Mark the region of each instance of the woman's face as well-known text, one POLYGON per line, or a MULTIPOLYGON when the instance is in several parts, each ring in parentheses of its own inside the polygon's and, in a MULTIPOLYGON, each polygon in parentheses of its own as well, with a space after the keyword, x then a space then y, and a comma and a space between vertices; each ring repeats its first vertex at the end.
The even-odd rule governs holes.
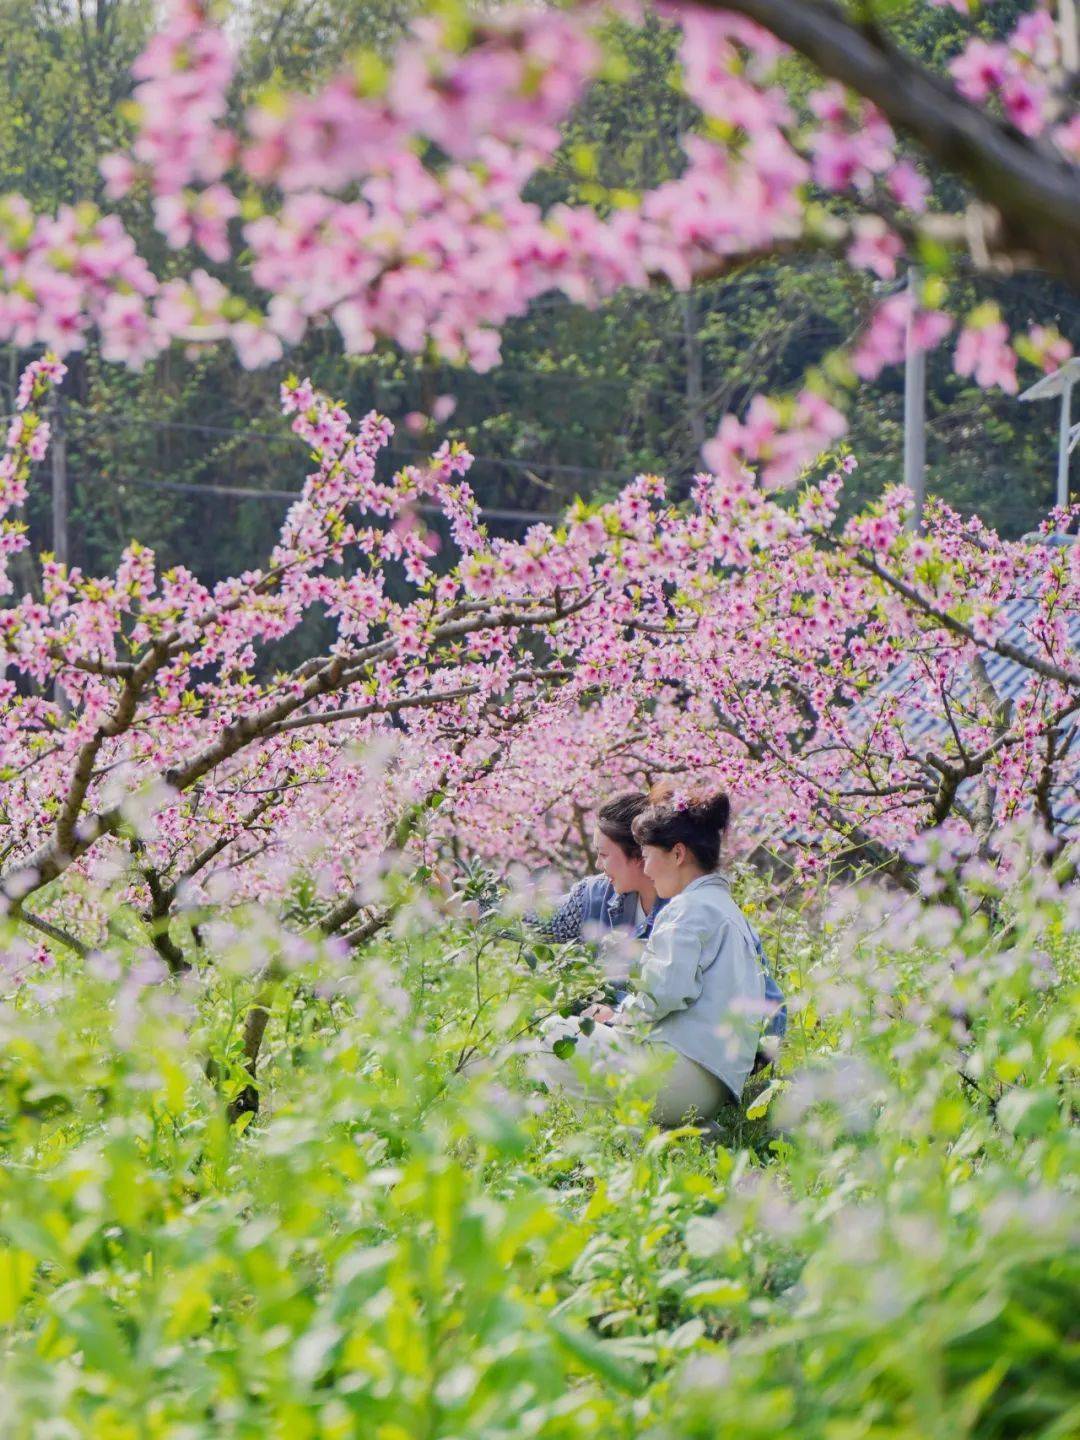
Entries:
POLYGON ((642 846, 643 865, 644 873, 651 881, 659 897, 669 899, 681 892, 693 877, 688 868, 686 847, 680 843, 669 850, 661 847, 647 844, 642 846))
POLYGON ((620 845, 596 827, 593 836, 593 844, 600 868, 610 879, 617 893, 625 894, 638 889, 643 879, 642 860, 629 858, 620 845))

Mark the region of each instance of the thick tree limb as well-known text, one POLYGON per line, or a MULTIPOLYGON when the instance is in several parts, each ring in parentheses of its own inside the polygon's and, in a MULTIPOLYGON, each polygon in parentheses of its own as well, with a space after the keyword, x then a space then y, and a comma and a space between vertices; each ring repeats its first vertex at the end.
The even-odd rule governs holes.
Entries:
POLYGON ((56 823, 54 846, 58 855, 71 854, 75 838, 75 827, 93 777, 97 756, 105 740, 123 735, 135 721, 139 703, 145 688, 167 657, 162 645, 155 644, 125 678, 113 711, 97 728, 91 738, 83 745, 78 753, 70 785, 56 823))
POLYGON ((1001 241, 1017 259, 1032 261, 1080 289, 1080 174, 1044 142, 1027 138, 1009 124, 963 98, 948 81, 934 74, 893 43, 877 26, 855 23, 832 0, 700 0, 707 8, 738 13, 751 18, 812 62, 823 74, 846 85, 875 104, 895 128, 918 143, 926 155, 965 180, 980 199, 996 209, 1001 218, 1001 241))
POLYGON ((373 937, 386 927, 394 917, 395 911, 393 906, 383 906, 371 912, 365 919, 363 923, 344 937, 347 944, 352 948, 357 948, 373 937))
POLYGON ((246 1113, 257 1113, 259 1108, 259 1092, 257 1084, 257 1065, 262 1042, 270 1016, 270 1009, 283 972, 275 961, 261 973, 256 982, 256 991, 244 1021, 243 1044, 244 1065, 250 1080, 228 1106, 228 1118, 233 1122, 246 1113))
POLYGON ((151 896, 151 914, 148 921, 153 945, 174 976, 192 969, 190 963, 169 933, 169 916, 170 900, 157 872, 152 866, 146 866, 143 871, 151 896))

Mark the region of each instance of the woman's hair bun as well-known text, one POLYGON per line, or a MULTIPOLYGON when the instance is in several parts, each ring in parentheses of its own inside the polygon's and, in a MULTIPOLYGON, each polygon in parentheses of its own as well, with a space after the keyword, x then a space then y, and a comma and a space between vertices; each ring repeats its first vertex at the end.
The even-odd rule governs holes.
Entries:
POLYGON ((727 827, 730 815, 730 802, 726 793, 719 791, 699 793, 688 800, 687 808, 692 817, 708 829, 715 829, 723 832, 727 827))
POLYGON ((721 838, 729 823, 730 803, 725 792, 701 788, 689 791, 680 791, 667 780, 651 788, 648 807, 633 821, 633 834, 639 844, 653 845, 669 850, 677 843, 685 844, 705 871, 714 870, 718 864, 721 838))
POLYGON ((726 792, 700 788, 682 792, 667 779, 653 785, 649 792, 649 806, 657 810, 683 813, 691 822, 711 830, 725 831, 730 817, 730 802, 726 792))

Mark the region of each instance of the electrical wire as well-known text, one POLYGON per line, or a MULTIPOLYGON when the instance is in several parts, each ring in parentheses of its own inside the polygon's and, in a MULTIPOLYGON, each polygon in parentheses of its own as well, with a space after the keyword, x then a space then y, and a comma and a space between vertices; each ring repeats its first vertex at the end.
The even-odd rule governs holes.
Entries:
MULTIPOLYGON (((216 496, 293 502, 301 498, 300 492, 275 489, 171 481, 137 477, 120 482, 123 487, 131 485, 153 489, 202 496, 216 496)), ((524 510, 481 507, 481 517, 487 519, 513 521, 531 521, 552 523, 560 519, 560 515, 554 512, 544 513, 524 510)), ((438 505, 421 504, 414 507, 423 513, 438 514, 444 513, 438 505)))
MULTIPOLYGON (((211 434, 238 440, 252 439, 296 446, 296 438, 287 433, 247 430, 198 422, 164 421, 116 416, 93 416, 94 420, 114 428, 136 431, 141 429, 211 434)), ((625 480, 627 472, 595 466, 583 466, 531 458, 505 457, 472 453, 474 462, 508 467, 525 471, 542 470, 561 474, 599 477, 618 481, 625 480)), ((411 458, 430 459, 430 450, 391 444, 386 447, 388 453, 411 458)))

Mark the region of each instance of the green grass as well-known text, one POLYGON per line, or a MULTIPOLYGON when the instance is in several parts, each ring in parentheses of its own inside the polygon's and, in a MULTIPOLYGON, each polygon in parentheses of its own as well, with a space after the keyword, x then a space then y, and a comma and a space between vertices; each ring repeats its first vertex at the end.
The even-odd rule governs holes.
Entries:
POLYGON ((280 936, 266 915, 217 935, 213 958, 183 984, 147 983, 144 954, 119 941, 104 959, 59 965, 14 990, 0 1013, 0 1427, 4 1439, 174 1437, 447 1437, 805 1437, 823 1440, 1065 1438, 1080 1433, 1076 1100, 1077 945, 1068 897, 1039 897, 1033 880, 1007 897, 1014 929, 1002 943, 980 917, 924 905, 888 922, 868 899, 833 926, 788 913, 766 936, 796 1010, 779 1072, 755 1080, 747 1116, 727 1115, 722 1145, 650 1126, 645 1099, 624 1086, 603 1109, 582 1109, 534 1090, 519 1060, 490 1061, 537 1016, 571 1003, 596 982, 588 960, 467 930, 406 925, 347 964, 280 936), (239 1032, 268 943, 294 959, 275 996, 260 1070, 261 1113, 230 1126, 226 1104, 243 1083, 239 1032))

